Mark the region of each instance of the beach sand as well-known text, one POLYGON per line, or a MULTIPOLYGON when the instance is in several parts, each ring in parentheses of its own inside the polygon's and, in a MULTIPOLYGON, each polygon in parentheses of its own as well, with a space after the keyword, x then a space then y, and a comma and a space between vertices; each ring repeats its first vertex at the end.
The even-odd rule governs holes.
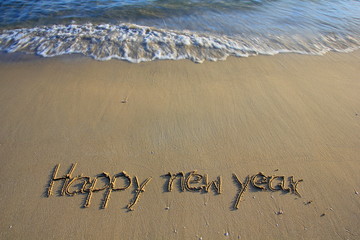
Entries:
MULTIPOLYGON (((230 58, 225 61, 198 64, 188 61, 157 61, 135 64, 115 60, 103 62, 81 57, 34 58, 0 62, 0 239, 248 239, 360 239, 360 51, 351 53, 330 53, 323 56, 311 56, 288 54, 242 58, 230 58), (59 194, 63 181, 55 181, 52 196, 46 197, 53 169, 60 162, 59 176, 65 175, 72 163, 78 164, 71 176, 82 174, 93 177, 105 171, 112 175, 125 171, 132 179, 136 175, 140 183, 152 176, 131 212, 126 206, 134 199, 134 179, 128 190, 112 192, 106 209, 101 208, 106 191, 94 192, 90 207, 82 208, 87 195, 63 196, 59 194), (276 175, 301 179, 297 187, 301 197, 292 192, 278 191, 257 191, 252 185, 246 189, 236 210, 234 206, 240 188, 231 174, 236 174, 240 181, 261 171, 267 176, 276 175), (215 187, 206 192, 182 191, 179 179, 175 180, 171 193, 167 191, 167 173, 188 172, 196 169, 200 175, 208 174, 209 181, 221 176, 222 194, 216 194, 215 187)), ((119 176, 116 187, 126 186, 127 182, 119 176)), ((98 187, 108 183, 101 177, 98 187)))

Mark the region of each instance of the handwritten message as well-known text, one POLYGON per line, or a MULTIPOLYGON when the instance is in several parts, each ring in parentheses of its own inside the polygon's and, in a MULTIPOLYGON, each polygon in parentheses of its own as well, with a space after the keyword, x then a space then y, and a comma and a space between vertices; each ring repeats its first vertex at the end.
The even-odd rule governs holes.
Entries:
MULTIPOLYGON (((145 192, 145 188, 150 184, 152 177, 148 177, 141 181, 136 175, 131 176, 127 172, 123 171, 112 176, 108 173, 104 172, 92 177, 81 174, 77 176, 72 176, 77 164, 77 163, 71 165, 68 171, 65 175, 59 176, 60 164, 57 164, 54 168, 50 178, 49 184, 47 188, 47 197, 53 196, 54 190, 54 184, 58 181, 62 183, 60 192, 60 196, 73 196, 79 194, 87 195, 83 207, 86 208, 90 207, 93 194, 97 192, 103 192, 104 196, 101 206, 103 208, 107 208, 112 192, 125 191, 133 186, 135 190, 133 192, 134 196, 127 205, 126 209, 133 211, 141 196, 145 192)), ((252 175, 247 175, 244 179, 240 178, 234 173, 232 174, 233 182, 237 189, 237 193, 233 205, 233 209, 238 209, 242 197, 248 188, 251 187, 260 191, 281 191, 285 193, 291 193, 301 197, 298 188, 299 183, 303 181, 302 179, 296 180, 293 175, 288 177, 281 175, 279 176, 275 175, 267 176, 262 172, 252 175)), ((222 194, 223 179, 220 175, 211 181, 207 174, 201 174, 194 170, 186 173, 182 172, 168 173, 161 176, 166 179, 164 184, 167 192, 172 192, 176 183, 180 192, 200 192, 207 193, 211 190, 216 194, 222 194)))

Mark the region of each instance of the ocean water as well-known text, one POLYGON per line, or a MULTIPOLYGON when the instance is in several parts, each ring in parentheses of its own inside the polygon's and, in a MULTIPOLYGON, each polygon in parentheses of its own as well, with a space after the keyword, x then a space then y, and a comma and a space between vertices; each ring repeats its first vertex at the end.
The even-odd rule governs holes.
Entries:
POLYGON ((360 0, 126 0, 122 1, 116 0, 0 0, 0 51, 7 53, 18 52, 50 57, 61 55, 78 53, 100 60, 119 59, 135 62, 148 61, 160 59, 188 59, 197 62, 222 60, 229 56, 246 57, 256 55, 272 55, 280 53, 296 53, 322 55, 329 51, 348 52, 360 48, 360 0))

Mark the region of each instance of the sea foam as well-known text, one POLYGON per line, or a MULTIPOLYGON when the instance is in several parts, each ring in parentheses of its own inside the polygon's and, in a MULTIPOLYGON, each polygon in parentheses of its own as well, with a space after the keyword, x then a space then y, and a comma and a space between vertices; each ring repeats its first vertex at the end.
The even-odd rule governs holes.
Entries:
POLYGON ((136 63, 161 59, 169 59, 174 60, 187 59, 200 63, 206 60, 212 61, 223 60, 230 56, 246 57, 260 54, 265 55, 273 55, 279 53, 295 53, 320 55, 330 51, 349 52, 360 48, 360 40, 357 36, 343 35, 331 33, 312 36, 296 35, 285 36, 270 34, 249 34, 229 36, 187 31, 176 31, 129 24, 87 24, 56 25, 39 27, 4 30, 0 31, 0 50, 8 53, 17 52, 23 52, 48 57, 77 53, 92 57, 97 60, 121 59, 136 63))

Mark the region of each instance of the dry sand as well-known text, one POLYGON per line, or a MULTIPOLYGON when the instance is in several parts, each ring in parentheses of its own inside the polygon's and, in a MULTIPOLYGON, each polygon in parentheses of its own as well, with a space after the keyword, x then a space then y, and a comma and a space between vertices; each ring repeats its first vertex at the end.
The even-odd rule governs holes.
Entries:
MULTIPOLYGON (((241 239, 360 239, 360 194, 360 150, 360 51, 352 53, 317 56, 287 55, 263 56, 197 64, 187 61, 163 61, 135 64, 118 61, 100 62, 84 58, 54 58, 0 62, 0 239, 241 239), (54 196, 45 197, 52 171, 57 163, 61 164, 59 175, 64 175, 72 163, 79 163, 72 176, 82 173, 91 177, 105 171, 112 175, 125 170, 131 177, 137 176, 141 182, 151 175, 152 179, 147 185, 133 211, 127 211, 126 206, 134 198, 133 185, 125 191, 113 192, 107 208, 101 209, 104 192, 94 192, 90 208, 82 208, 87 194, 60 197, 61 180, 54 184, 54 196), (266 175, 284 175, 304 180, 298 186, 301 198, 292 193, 264 191, 260 192, 249 186, 242 198, 237 211, 233 207, 239 188, 231 177, 234 172, 242 182, 247 175, 255 174, 262 170, 266 175), (208 174, 210 181, 221 175, 222 194, 181 191, 177 183, 171 192, 166 191, 166 179, 162 174, 196 170, 201 174, 208 174)), ((119 177, 118 185, 125 184, 119 177)))

